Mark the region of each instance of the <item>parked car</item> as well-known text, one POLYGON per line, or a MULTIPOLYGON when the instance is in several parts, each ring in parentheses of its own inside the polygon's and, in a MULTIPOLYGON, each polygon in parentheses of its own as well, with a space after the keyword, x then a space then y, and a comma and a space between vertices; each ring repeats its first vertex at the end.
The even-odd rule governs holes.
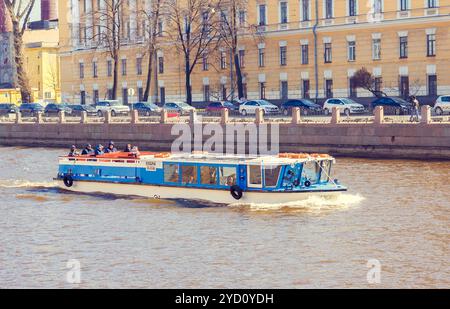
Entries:
POLYGON ((181 115, 185 115, 189 114, 192 110, 196 110, 194 107, 186 103, 182 102, 168 102, 164 104, 163 109, 168 111, 169 112, 175 113, 175 112, 180 114, 181 115))
POLYGON ((150 116, 153 113, 160 113, 162 109, 158 106, 156 104, 144 102, 138 102, 131 105, 131 107, 132 110, 137 110, 140 115, 150 116))
POLYGON ((71 116, 81 116, 81 114, 83 111, 87 113, 88 116, 93 116, 97 115, 97 110, 94 106, 90 105, 70 105, 68 106, 71 110, 71 116))
POLYGON ((38 112, 42 112, 44 111, 44 107, 38 103, 22 103, 19 109, 22 114, 24 115, 35 116, 38 112))
POLYGON ((241 104, 239 107, 239 111, 241 115, 245 116, 249 114, 254 114, 256 113, 256 109, 259 108, 263 110, 263 114, 277 114, 280 112, 279 108, 275 105, 265 100, 252 100, 241 104))
POLYGON ((212 102, 206 107, 206 111, 207 115, 212 115, 213 113, 217 113, 224 109, 228 109, 230 111, 239 111, 239 107, 231 102, 227 101, 223 101, 225 102, 212 102))
POLYGON ((352 114, 364 113, 365 109, 363 105, 358 103, 351 99, 345 98, 332 98, 326 100, 323 106, 323 110, 325 115, 326 115, 330 114, 333 108, 333 107, 337 107, 340 111, 341 114, 346 114, 344 115, 348 116, 352 114))
POLYGON ((53 115, 57 115, 60 111, 64 111, 65 113, 70 114, 72 111, 68 106, 67 104, 59 104, 51 103, 46 106, 44 110, 44 114, 47 116, 53 115))
POLYGON ((18 106, 14 104, 0 104, 0 115, 7 115, 17 113, 19 110, 18 106))
POLYGON ((411 103, 408 102, 400 98, 390 97, 381 97, 372 102, 371 106, 373 110, 376 106, 383 106, 386 114, 392 113, 396 115, 403 115, 408 114, 412 106, 411 103))
POLYGON ((281 105, 281 112, 286 116, 292 114, 292 108, 296 107, 300 108, 302 114, 306 115, 311 112, 317 112, 321 111, 321 106, 315 103, 308 99, 292 99, 285 102, 281 105))
POLYGON ((127 115, 130 111, 130 110, 129 106, 124 105, 118 101, 116 100, 102 100, 97 103, 95 107, 97 111, 97 116, 102 117, 106 112, 110 111, 112 116, 121 115, 127 115))
POLYGON ((436 101, 434 107, 434 111, 436 115, 442 115, 447 112, 448 113, 450 113, 450 95, 445 95, 447 96, 440 96, 436 101))

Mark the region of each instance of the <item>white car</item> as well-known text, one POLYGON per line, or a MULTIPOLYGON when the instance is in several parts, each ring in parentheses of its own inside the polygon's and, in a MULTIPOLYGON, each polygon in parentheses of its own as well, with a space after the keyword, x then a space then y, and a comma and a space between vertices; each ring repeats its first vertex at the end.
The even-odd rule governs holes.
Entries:
POLYGON ((120 114, 125 115, 129 113, 130 111, 130 107, 122 104, 117 100, 101 100, 96 104, 95 108, 97 111, 97 116, 102 117, 105 113, 109 111, 113 117, 120 114))
POLYGON ((448 113, 450 113, 450 95, 445 95, 447 96, 440 96, 436 101, 434 107, 434 111, 436 115, 442 115, 447 112, 448 113))
POLYGON ((168 102, 163 105, 162 109, 166 110, 168 112, 178 113, 181 115, 189 115, 191 111, 195 111, 196 110, 195 107, 183 102, 168 102))
POLYGON ((263 100, 252 100, 241 104, 239 107, 239 111, 241 115, 245 116, 251 114, 256 114, 256 109, 258 108, 263 110, 263 114, 277 114, 280 112, 279 108, 275 105, 267 101, 263 100))
POLYGON ((332 111, 333 107, 337 107, 340 111, 341 114, 346 114, 344 115, 349 116, 351 114, 364 113, 365 109, 363 105, 356 102, 350 99, 346 98, 334 98, 330 99, 327 99, 324 104, 323 106, 323 110, 325 115, 329 115, 332 111))

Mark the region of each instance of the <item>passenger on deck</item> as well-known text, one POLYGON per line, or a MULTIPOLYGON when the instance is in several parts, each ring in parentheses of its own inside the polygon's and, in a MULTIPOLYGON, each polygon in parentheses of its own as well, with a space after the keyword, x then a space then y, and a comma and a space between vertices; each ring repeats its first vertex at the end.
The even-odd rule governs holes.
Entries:
POLYGON ((94 150, 90 144, 87 144, 89 145, 85 145, 87 146, 83 149, 81 154, 84 155, 92 155, 94 154, 94 150))
POLYGON ((131 144, 127 144, 126 149, 125 147, 124 152, 131 152, 132 150, 132 145, 131 144))
POLYGON ((131 151, 131 154, 132 152, 133 156, 138 157, 140 156, 140 154, 139 150, 137 146, 134 146, 131 151))
POLYGON ((69 153, 68 156, 71 157, 79 156, 80 154, 78 150, 77 150, 75 145, 72 145, 69 153))
POLYGON ((105 154, 104 153, 104 146, 100 144, 99 144, 96 149, 95 151, 95 155, 97 156, 105 154))
POLYGON ((107 149, 106 148, 105 153, 113 153, 118 152, 117 147, 116 149, 113 141, 110 141, 110 142, 107 149))

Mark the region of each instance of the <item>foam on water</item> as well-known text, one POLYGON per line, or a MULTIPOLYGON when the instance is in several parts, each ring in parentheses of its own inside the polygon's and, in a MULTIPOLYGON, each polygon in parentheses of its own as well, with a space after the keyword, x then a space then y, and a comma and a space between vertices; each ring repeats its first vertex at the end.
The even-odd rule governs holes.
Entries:
POLYGON ((306 199, 292 202, 276 204, 269 204, 261 203, 257 204, 253 203, 235 203, 228 205, 231 207, 242 208, 255 211, 275 211, 282 210, 293 211, 316 212, 322 212, 336 210, 344 210, 357 205, 361 203, 365 198, 358 194, 341 194, 334 196, 312 196, 306 199))
POLYGON ((9 179, 11 180, 0 180, 0 188, 52 188, 57 187, 56 183, 52 181, 42 182, 38 182, 26 180, 15 180, 9 179))

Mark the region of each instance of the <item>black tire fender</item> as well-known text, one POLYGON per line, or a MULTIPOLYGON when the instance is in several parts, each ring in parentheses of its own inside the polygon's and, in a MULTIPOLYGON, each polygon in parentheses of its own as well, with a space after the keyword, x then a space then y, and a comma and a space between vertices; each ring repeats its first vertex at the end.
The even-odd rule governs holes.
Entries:
POLYGON ((64 185, 67 187, 72 187, 73 185, 73 181, 74 183, 72 176, 70 175, 65 175, 63 178, 64 185))
POLYGON ((234 185, 230 187, 230 192, 234 199, 239 200, 242 198, 243 194, 243 190, 237 185, 234 185))
POLYGON ((304 184, 306 188, 307 187, 310 187, 311 186, 311 182, 308 180, 306 180, 304 184))

